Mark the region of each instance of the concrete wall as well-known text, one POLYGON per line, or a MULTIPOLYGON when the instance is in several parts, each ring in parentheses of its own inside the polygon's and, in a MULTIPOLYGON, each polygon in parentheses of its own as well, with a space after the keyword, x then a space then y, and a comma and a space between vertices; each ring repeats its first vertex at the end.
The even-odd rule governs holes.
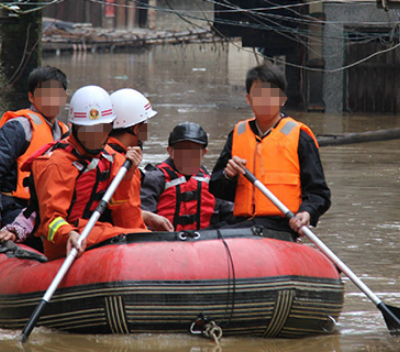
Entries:
POLYGON ((196 24, 204 28, 209 28, 209 23, 204 19, 213 19, 214 17, 213 13, 214 7, 213 3, 206 2, 198 0, 193 1, 179 0, 157 0, 157 7, 158 9, 156 13, 157 18, 156 22, 157 30, 183 31, 189 29, 197 29, 196 24), (176 14, 171 12, 168 3, 174 10, 181 11, 183 16, 189 21, 195 23, 193 24, 189 23, 182 19, 176 14))
MULTIPOLYGON (((326 23, 324 27, 323 42, 323 56, 325 60, 325 70, 339 70, 336 72, 325 72, 323 82, 324 100, 327 112, 335 113, 344 111, 344 84, 345 72, 339 69, 345 65, 345 44, 344 30, 346 26, 361 26, 361 22, 388 22, 390 14, 381 9, 377 9, 375 3, 368 4, 364 3, 356 4, 332 3, 328 3, 324 5, 324 12, 326 16, 326 23)), ((380 26, 388 26, 384 24, 377 24, 380 26)))

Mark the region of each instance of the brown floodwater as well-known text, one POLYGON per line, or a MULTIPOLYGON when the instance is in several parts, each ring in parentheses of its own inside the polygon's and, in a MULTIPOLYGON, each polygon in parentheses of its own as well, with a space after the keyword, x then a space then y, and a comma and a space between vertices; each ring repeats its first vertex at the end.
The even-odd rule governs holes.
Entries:
MULTIPOLYGON (((80 86, 91 84, 99 85, 110 91, 125 87, 132 87, 146 93, 158 115, 149 122, 149 140, 145 143, 143 164, 162 161, 166 156, 166 143, 169 132, 178 122, 193 121, 202 124, 210 136, 209 150, 204 163, 208 168, 212 168, 225 142, 226 137, 237 121, 252 116, 245 102, 244 79, 250 60, 235 49, 228 54, 226 46, 159 46, 152 50, 129 54, 99 54, 73 55, 45 58, 43 63, 60 67, 69 77, 69 96, 80 86)), ((327 180, 332 192, 332 207, 322 218, 315 232, 385 303, 400 307, 400 283, 398 279, 400 270, 400 220, 399 216, 400 170, 400 140, 321 148, 321 156, 327 180)), ((244 351, 265 352, 339 352, 355 351, 380 352, 400 351, 400 339, 389 334, 380 311, 348 279, 344 278, 346 284, 345 305, 336 332, 330 335, 297 340, 249 338, 223 338, 220 346, 201 338, 187 334, 175 335, 160 334, 124 335, 79 335, 62 333, 41 328, 35 329, 28 344, 22 346, 18 341, 20 331, 0 330, 0 351, 58 351, 109 351, 116 352, 135 351, 240 352, 244 351)), ((334 115, 287 111, 291 115, 308 124, 316 134, 328 134, 346 132, 357 132, 398 127, 400 122, 398 116, 357 114, 334 115)))

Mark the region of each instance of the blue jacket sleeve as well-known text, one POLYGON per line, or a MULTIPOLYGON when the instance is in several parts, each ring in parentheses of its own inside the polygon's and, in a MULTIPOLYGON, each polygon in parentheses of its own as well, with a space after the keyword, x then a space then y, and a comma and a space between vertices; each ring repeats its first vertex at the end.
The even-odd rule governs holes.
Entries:
MULTIPOLYGON (((0 192, 6 191, 7 192, 15 190, 17 179, 17 166, 16 161, 19 156, 25 153, 30 143, 26 139, 25 130, 20 122, 11 120, 6 123, 0 130, 0 192), (9 181, 12 175, 13 180, 9 181)), ((1 192, 0 194, 0 205, 2 210, 1 192)))

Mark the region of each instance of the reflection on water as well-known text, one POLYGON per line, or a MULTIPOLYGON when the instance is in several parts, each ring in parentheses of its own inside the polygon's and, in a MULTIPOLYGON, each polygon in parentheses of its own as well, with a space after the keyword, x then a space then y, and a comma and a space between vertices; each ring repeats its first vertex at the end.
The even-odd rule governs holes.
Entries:
MULTIPOLYGON (((206 166, 211 170, 224 144, 226 137, 237 121, 251 116, 251 112, 246 105, 244 88, 237 83, 244 80, 248 60, 231 53, 227 56, 226 49, 218 46, 205 46, 202 51, 198 46, 172 47, 167 46, 136 54, 70 56, 47 58, 44 63, 59 67, 66 72, 70 80, 69 95, 82 85, 97 84, 110 91, 129 86, 144 92, 150 99, 154 108, 159 114, 149 122, 149 139, 145 145, 145 162, 157 163, 163 160, 169 131, 178 123, 186 120, 200 123, 210 135, 209 151, 205 160, 206 166)), ((387 304, 400 306, 400 284, 397 277, 400 270, 399 248, 400 228, 398 195, 400 187, 400 140, 321 148, 321 155, 327 180, 332 190, 333 200, 332 208, 321 220, 315 231, 328 246, 387 304)), ((199 352, 239 351, 270 352, 340 352, 355 351, 386 352, 399 351, 399 339, 389 335, 380 311, 346 278, 346 291, 344 311, 339 321, 338 334, 298 340, 268 340, 249 338, 223 338, 220 347, 207 340, 189 335, 85 336, 59 333, 36 328, 24 350, 18 341, 19 331, 0 331, 0 351, 112 351, 116 352, 135 351, 176 351, 199 352)), ((390 115, 347 115, 343 116, 300 112, 289 112, 292 116, 305 122, 318 134, 365 131, 398 127, 400 118, 390 115)))
POLYGON ((191 337, 187 335, 155 335, 149 334, 133 335, 110 335, 106 336, 94 335, 83 336, 70 334, 63 334, 39 329, 39 333, 34 332, 29 342, 23 345, 16 341, 0 341, 0 350, 10 352, 69 352, 73 351, 86 352, 127 352, 131 351, 140 352, 232 352, 254 352, 307 352, 311 351, 320 352, 347 352, 351 351, 382 352, 398 352, 398 345, 400 339, 393 337, 387 337, 385 333, 380 334, 362 335, 355 334, 342 336, 338 334, 322 337, 317 337, 293 340, 278 339, 272 340, 248 338, 226 338, 222 340, 220 345, 197 337, 191 337))

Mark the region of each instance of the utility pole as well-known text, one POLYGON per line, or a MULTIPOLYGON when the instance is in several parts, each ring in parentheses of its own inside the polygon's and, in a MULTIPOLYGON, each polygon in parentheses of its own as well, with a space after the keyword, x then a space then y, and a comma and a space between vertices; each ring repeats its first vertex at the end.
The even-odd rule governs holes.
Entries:
MULTIPOLYGON (((30 72, 35 68, 41 65, 41 45, 42 23, 42 15, 41 11, 35 11, 24 14, 15 14, 17 13, 2 9, 0 15, 0 39, 1 43, 0 58, 0 113, 9 110, 16 110, 29 107, 28 95, 27 78, 30 72), (15 20, 10 22, 10 18, 15 20)), ((35 7, 34 6, 25 6, 19 10, 26 11, 35 7)))
POLYGON ((325 63, 322 52, 323 44, 323 25, 325 18, 323 3, 314 3, 309 5, 309 9, 310 17, 314 19, 309 25, 309 32, 308 53, 307 66, 312 69, 317 69, 315 70, 308 70, 306 76, 307 78, 306 83, 307 95, 306 107, 308 111, 325 111, 325 104, 323 100, 323 70, 325 67, 325 63))

